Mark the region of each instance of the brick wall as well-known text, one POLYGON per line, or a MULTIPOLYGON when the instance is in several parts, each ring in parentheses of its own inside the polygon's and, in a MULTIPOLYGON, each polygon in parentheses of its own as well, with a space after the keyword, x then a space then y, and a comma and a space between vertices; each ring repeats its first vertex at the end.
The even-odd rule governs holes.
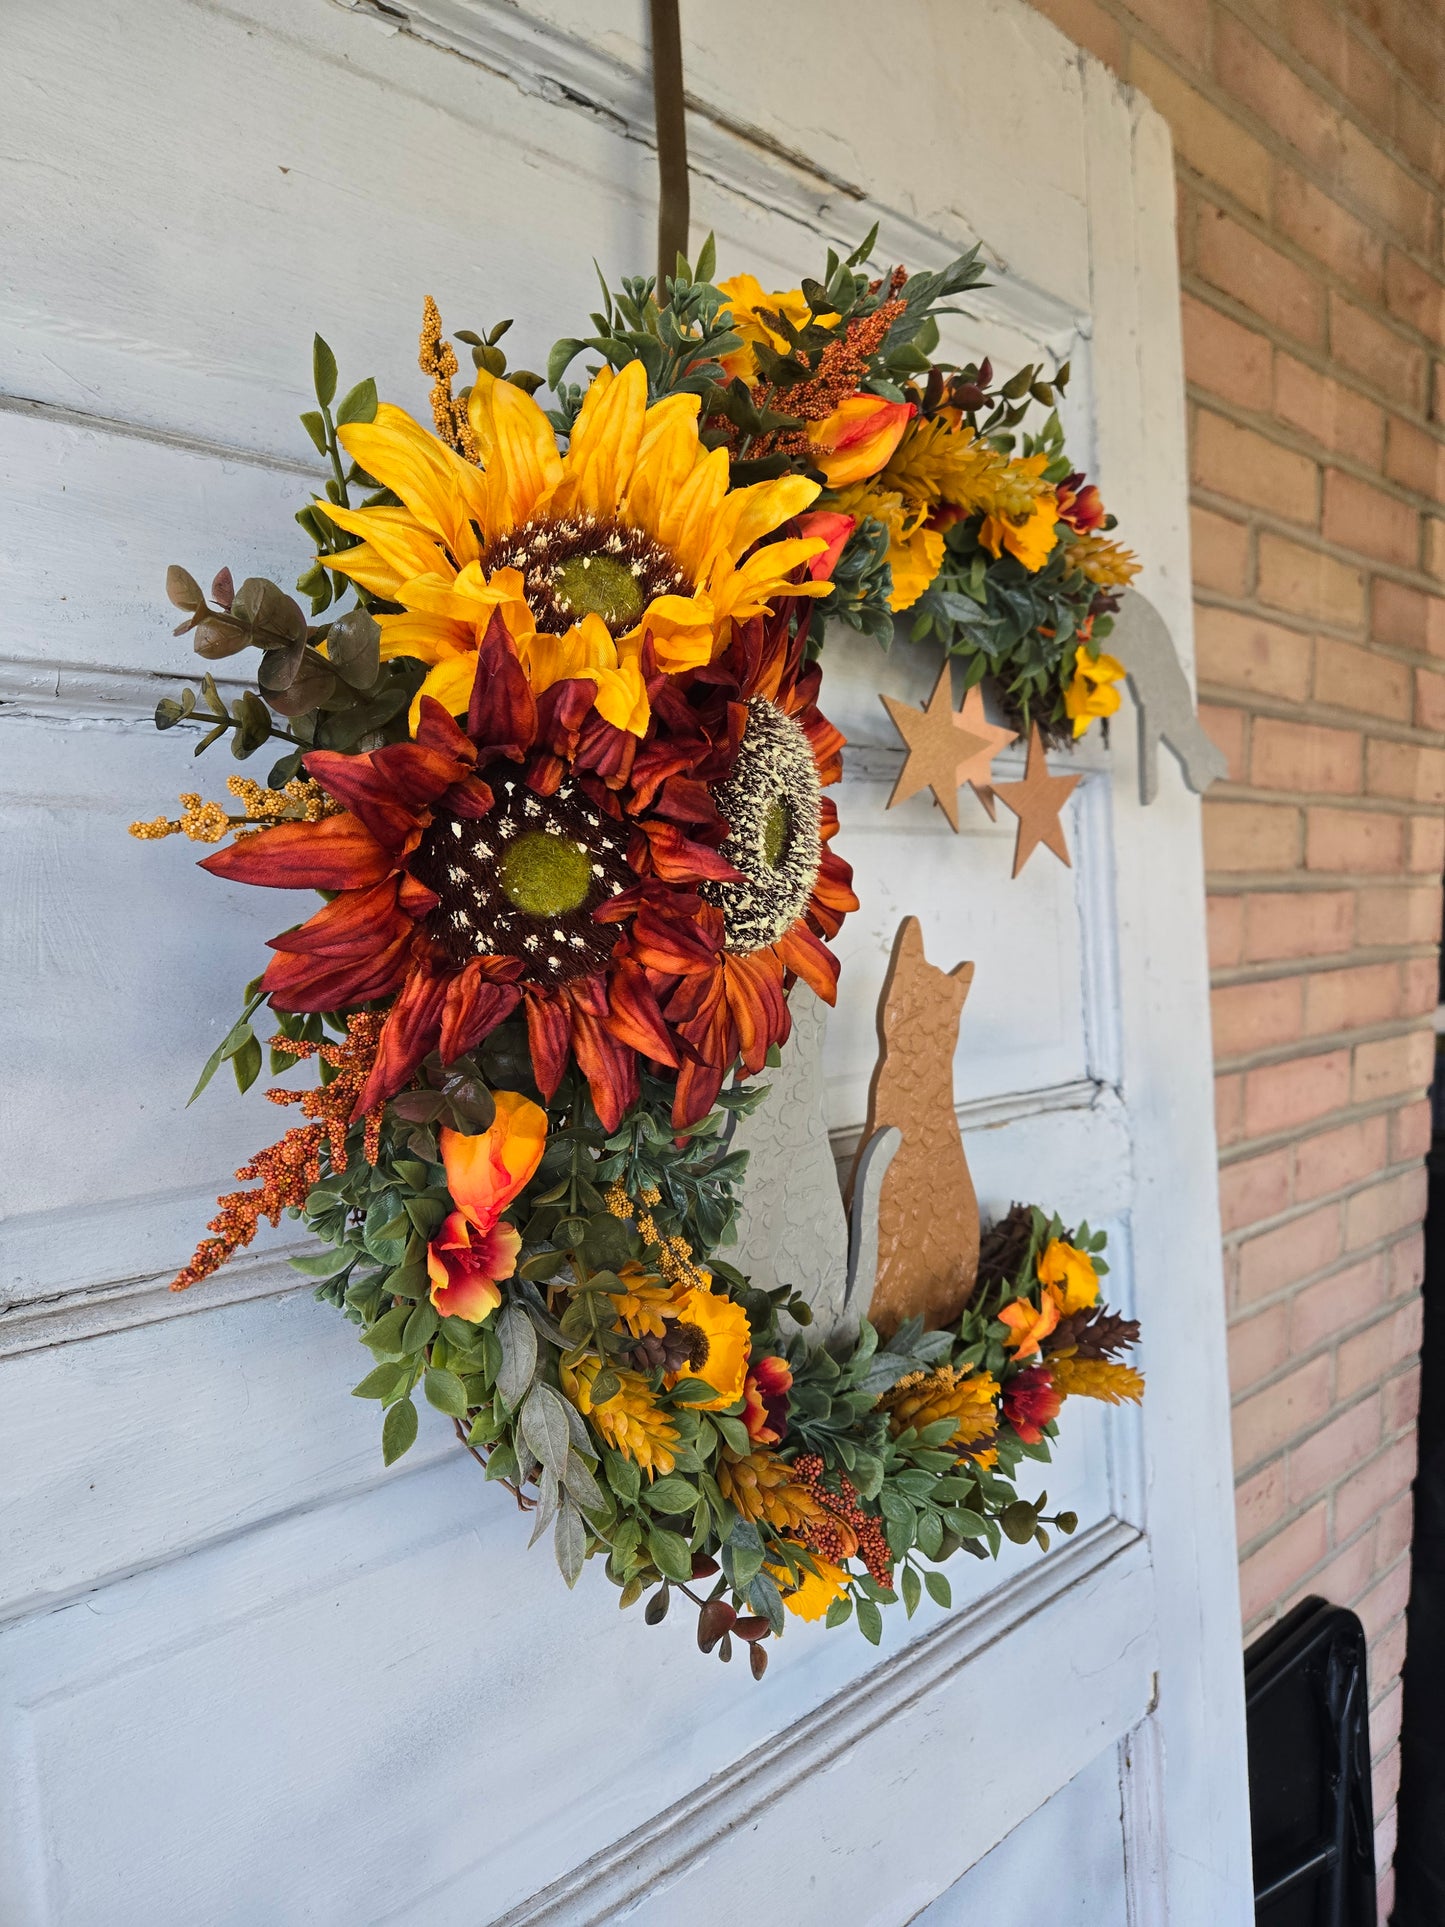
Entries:
POLYGON ((1035 0, 1060 28, 1146 94, 1172 124, 1179 178, 1179 232, 1192 459, 1198 677, 1206 727, 1229 755, 1230 775, 1205 804, 1242 1597, 1248 1635, 1312 1591, 1356 1608, 1369 1631, 1378 1857, 1389 1904, 1413 1468, 1425 1176, 1445 831, 1445 293, 1442 283, 1441 185, 1445 180, 1445 5, 1425 0, 1035 0))

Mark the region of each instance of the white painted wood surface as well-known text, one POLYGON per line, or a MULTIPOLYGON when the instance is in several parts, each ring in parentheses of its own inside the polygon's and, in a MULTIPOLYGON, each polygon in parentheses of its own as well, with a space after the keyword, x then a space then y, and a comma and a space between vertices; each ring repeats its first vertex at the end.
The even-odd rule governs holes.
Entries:
MULTIPOLYGON (((517 356, 532 360, 593 301, 592 254, 614 275, 648 263, 655 192, 642 0, 144 0, 106 18, 79 0, 0 18, 0 223, 7 269, 0 292, 0 976, 0 1923, 24 1927, 191 1923, 736 1920, 730 1885, 761 1883, 780 1918, 895 1923, 965 1917, 1240 1923, 1250 1916, 1196 804, 1167 766, 1159 804, 1138 810, 1129 727, 1087 753, 1069 819, 1073 872, 1041 853, 1009 884, 1009 835, 967 802, 960 839, 921 801, 882 816, 896 760, 876 687, 916 700, 936 672, 926 657, 835 637, 825 704, 854 740, 841 807, 865 905, 843 936, 846 994, 830 1030, 830 1124, 844 1158, 863 1115, 876 991, 899 915, 918 912, 934 962, 978 961, 955 1071, 971 1166, 986 1213, 1034 1194, 1111 1228, 1112 1294, 1146 1319, 1144 1416, 1071 1408, 1049 1495, 1085 1522, 1076 1542, 952 1571, 959 1609, 889 1626, 881 1655, 851 1636, 792 1626, 762 1687, 699 1656, 679 1628, 645 1629, 591 1573, 571 1596, 436 1420, 401 1466, 383 1472, 351 1328, 293 1286, 284 1239, 183 1299, 164 1291, 233 1165, 267 1136, 277 1114, 216 1087, 189 1113, 183 1099, 290 901, 199 877, 185 848, 129 843, 123 825, 231 765, 192 765, 148 724, 154 698, 192 671, 159 592, 165 563, 294 575, 290 515, 313 477, 301 431, 312 327, 329 335, 344 370, 425 411, 411 356, 421 293, 433 291, 453 328, 516 315, 517 356), (1091 1850, 1041 1875, 1049 1844, 1085 1827, 1091 1850)), ((1169 154, 1161 123, 1015 0, 915 0, 891 49, 863 0, 801 0, 788 13, 803 59, 739 57, 779 35, 776 7, 684 5, 697 230, 716 228, 723 265, 785 286, 881 216, 883 253, 929 264, 981 235, 997 272, 953 326, 962 349, 1073 357, 1070 436, 1148 563, 1144 586, 1188 649, 1184 466, 1169 154)))

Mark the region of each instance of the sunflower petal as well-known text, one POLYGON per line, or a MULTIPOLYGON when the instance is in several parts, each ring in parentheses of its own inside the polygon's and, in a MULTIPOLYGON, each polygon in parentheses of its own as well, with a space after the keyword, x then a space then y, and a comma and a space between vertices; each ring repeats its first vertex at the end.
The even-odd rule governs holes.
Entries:
POLYGON ((482 475, 414 421, 403 409, 383 403, 372 424, 353 423, 337 428, 338 441, 363 469, 395 494, 423 527, 439 537, 458 566, 477 559, 480 551, 472 521, 483 522, 487 501, 482 475))
POLYGON ((448 979, 422 963, 414 963, 384 1023, 373 1069, 352 1113, 357 1119, 401 1090, 423 1060, 439 1041, 441 1016, 448 979))
POLYGON ((538 404, 520 388, 479 369, 468 404, 469 421, 482 456, 485 509, 482 521, 483 535, 488 542, 508 534, 530 518, 537 504, 555 488, 564 470, 553 429, 538 404))
POLYGON ((347 813, 312 823, 286 823, 247 837, 199 861, 199 867, 225 879, 268 887, 343 890, 362 888, 378 882, 393 870, 396 860, 355 815, 347 813))
POLYGON ((571 436, 561 479, 548 506, 557 514, 590 513, 606 519, 617 516, 637 465, 646 417, 647 376, 641 361, 632 361, 616 373, 605 367, 589 386, 571 436))

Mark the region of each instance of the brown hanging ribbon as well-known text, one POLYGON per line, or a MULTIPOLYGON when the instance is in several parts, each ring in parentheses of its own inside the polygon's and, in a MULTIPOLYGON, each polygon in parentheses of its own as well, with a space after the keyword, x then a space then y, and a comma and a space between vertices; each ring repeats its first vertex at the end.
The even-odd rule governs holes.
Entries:
POLYGON ((653 91, 660 186, 658 221, 658 300, 665 300, 665 279, 676 272, 677 255, 687 253, 689 228, 689 195, 681 38, 678 0, 650 0, 653 91))

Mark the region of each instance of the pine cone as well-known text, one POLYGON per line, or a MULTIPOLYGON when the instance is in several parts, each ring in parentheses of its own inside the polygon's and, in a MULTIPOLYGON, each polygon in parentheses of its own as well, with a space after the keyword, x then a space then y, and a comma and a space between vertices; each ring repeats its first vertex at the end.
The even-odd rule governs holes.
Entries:
POLYGON ((673 1374, 688 1366, 699 1371, 706 1362, 709 1348, 705 1334, 695 1325, 675 1319, 666 1319, 661 1337, 649 1334, 637 1340, 623 1355, 624 1361, 640 1372, 648 1373, 659 1370, 673 1374))
POLYGON ((1026 1262, 1033 1237, 1033 1212, 1030 1206, 1014 1203, 1003 1217, 981 1236, 975 1298, 985 1288, 1004 1280, 1012 1284, 1026 1262))
POLYGON ((1140 1336, 1140 1323, 1099 1306, 1094 1306, 1061 1318, 1042 1348, 1047 1355, 1068 1352, 1082 1360, 1102 1360, 1136 1345, 1140 1336))

